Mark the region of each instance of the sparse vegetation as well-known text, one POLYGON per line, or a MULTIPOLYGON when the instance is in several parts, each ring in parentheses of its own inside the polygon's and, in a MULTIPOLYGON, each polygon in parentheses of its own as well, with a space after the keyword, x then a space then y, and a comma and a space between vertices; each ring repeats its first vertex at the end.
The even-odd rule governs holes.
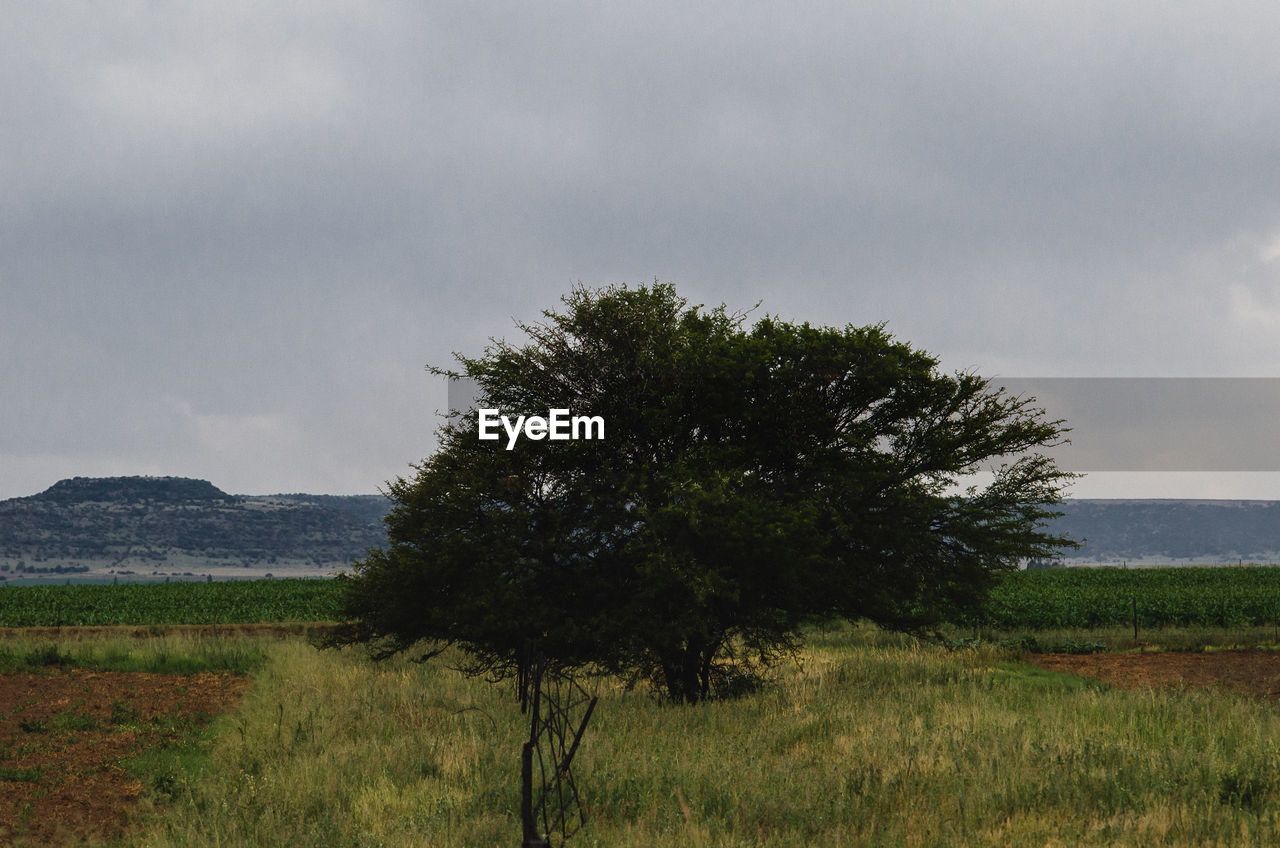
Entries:
POLYGON ((124 845, 132 819, 136 818, 139 780, 147 804, 169 799, 181 774, 195 775, 208 759, 200 732, 214 714, 230 707, 247 685, 242 673, 261 666, 267 657, 259 641, 241 638, 213 639, 194 635, 139 637, 78 633, 51 642, 26 635, 8 636, 0 645, 0 825, 0 844, 17 846, 124 845))

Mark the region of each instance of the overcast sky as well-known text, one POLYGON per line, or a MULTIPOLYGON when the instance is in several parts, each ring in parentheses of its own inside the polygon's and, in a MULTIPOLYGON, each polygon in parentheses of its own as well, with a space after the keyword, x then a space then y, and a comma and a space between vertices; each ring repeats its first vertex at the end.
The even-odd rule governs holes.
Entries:
MULTIPOLYGON (((893 334, 941 357, 944 367, 1005 376, 1280 376, 1280 4, 1249 2, 634 4, 384 2, 6 3, 0 65, 0 498, 36 493, 67 475, 153 474, 203 477, 231 493, 371 493, 430 453, 446 387, 423 366, 452 364, 451 351, 479 354, 489 336, 513 336, 512 317, 535 318, 575 284, 673 282, 687 298, 827 325, 886 323, 893 334)), ((1280 497, 1280 474, 1098 474, 1075 487, 1075 496, 1280 497)))

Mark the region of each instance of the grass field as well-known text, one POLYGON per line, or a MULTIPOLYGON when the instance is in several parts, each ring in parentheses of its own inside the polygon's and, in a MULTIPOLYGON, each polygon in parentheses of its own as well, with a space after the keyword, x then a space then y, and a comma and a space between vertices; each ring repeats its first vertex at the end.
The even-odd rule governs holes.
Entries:
MULTIPOLYGON (((590 683, 601 698, 574 765, 588 821, 569 846, 1280 845, 1280 713, 1273 702, 1204 689, 1127 691, 1033 667, 999 638, 1032 634, 1040 641, 1102 642, 1110 650, 1280 644, 1280 629, 1265 613, 1178 618, 1179 604, 1210 610, 1251 600, 1238 586, 1250 582, 1262 597, 1280 570, 1224 569, 1174 579, 1156 570, 1039 572, 1013 575, 994 600, 1020 613, 986 621, 960 650, 852 625, 813 630, 797 663, 780 666, 764 689, 738 699, 686 708, 604 678, 590 683), (1064 604, 1099 609, 1112 594, 1168 610, 1177 627, 1148 624, 1134 640, 1124 603, 1109 617, 1072 619, 1060 612, 1064 604)), ((297 621, 333 618, 333 584, 315 580, 253 583, 0 589, 0 624, 50 625, 50 609, 63 624, 128 623, 147 630, 13 631, 0 642, 0 674, 63 674, 69 667, 111 672, 244 674, 251 683, 235 711, 128 761, 120 774, 143 782, 142 825, 117 846, 482 846, 519 844, 519 750, 528 728, 510 688, 464 678, 441 664, 371 663, 357 650, 318 651, 299 633, 204 635, 168 626, 171 621, 297 621)), ((24 740, 0 741, 0 797, 45 772, 18 757, 24 740)))
MULTIPOLYGON (((1025 666, 1007 649, 949 650, 865 628, 842 627, 813 633, 799 665, 782 666, 766 689, 734 701, 679 708, 606 680, 595 682, 601 700, 574 765, 588 820, 570 846, 1273 845, 1280 841, 1280 715, 1271 703, 1206 691, 1130 692, 1025 666)), ((370 663, 355 651, 317 651, 301 638, 235 636, 214 640, 172 635, 150 639, 7 640, 11 655, 45 651, 88 657, 201 654, 246 670, 252 683, 239 710, 218 718, 197 748, 142 776, 157 804, 131 844, 147 846, 485 846, 519 844, 518 755, 527 728, 510 689, 464 678, 438 664, 370 663)))

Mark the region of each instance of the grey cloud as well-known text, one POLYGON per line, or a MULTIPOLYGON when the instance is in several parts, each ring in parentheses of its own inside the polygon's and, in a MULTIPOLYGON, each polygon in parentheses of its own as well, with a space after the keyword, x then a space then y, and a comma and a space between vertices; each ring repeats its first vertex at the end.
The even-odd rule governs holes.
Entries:
MULTIPOLYGON (((201 10, 125 3, 102 7, 53 2, 13 11, 0 42, 0 284, 0 390, 25 402, 1 414, 3 449, 16 457, 101 438, 104 455, 144 441, 181 446, 180 425, 150 413, 173 400, 227 421, 274 415, 298 428, 297 450, 281 442, 279 467, 298 474, 277 488, 307 488, 309 450, 346 457, 366 489, 430 451, 434 411, 446 403, 421 365, 450 363, 449 351, 478 352, 488 335, 511 335, 510 317, 534 318, 578 279, 588 284, 672 280, 695 301, 750 306, 817 323, 878 322, 962 367, 1056 375, 1265 373, 1273 362, 1276 268, 1258 256, 1280 233, 1273 141, 1280 133, 1280 61, 1271 43, 1280 12, 1255 5, 1075 4, 1065 7, 986 2, 930 10, 824 3, 796 9, 642 6, 332 3, 299 6, 231 3, 201 10), (111 410, 95 431, 71 423, 78 408, 111 410)), ((32 488, 0 478, 0 496, 32 488)))

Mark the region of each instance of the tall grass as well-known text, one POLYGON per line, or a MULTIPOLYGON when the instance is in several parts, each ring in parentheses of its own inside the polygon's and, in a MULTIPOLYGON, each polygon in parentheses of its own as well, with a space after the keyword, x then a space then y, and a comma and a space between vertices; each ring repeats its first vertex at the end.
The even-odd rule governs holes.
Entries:
MULTIPOLYGON (((1280 717, 1272 705, 1209 692, 1126 692, 1024 666, 997 649, 950 651, 853 627, 813 634, 799 666, 781 667, 772 686, 737 700, 690 707, 666 705, 649 694, 600 682, 601 700, 574 765, 589 821, 570 846, 639 846, 1271 845, 1280 842, 1280 717)), ((211 769, 184 782, 142 843, 147 846, 482 846, 519 844, 518 751, 526 728, 510 689, 466 679, 438 665, 370 664, 355 651, 319 652, 297 639, 271 643, 242 709, 217 721, 211 769)))
POLYGON ((218 638, 183 631, 167 632, 141 637, 119 632, 102 631, 58 636, 53 638, 10 635, 0 640, 0 673, 35 671, 56 667, 76 667, 110 671, 192 674, 204 671, 222 671, 241 674, 263 665, 267 658, 264 640, 255 638, 218 638))

